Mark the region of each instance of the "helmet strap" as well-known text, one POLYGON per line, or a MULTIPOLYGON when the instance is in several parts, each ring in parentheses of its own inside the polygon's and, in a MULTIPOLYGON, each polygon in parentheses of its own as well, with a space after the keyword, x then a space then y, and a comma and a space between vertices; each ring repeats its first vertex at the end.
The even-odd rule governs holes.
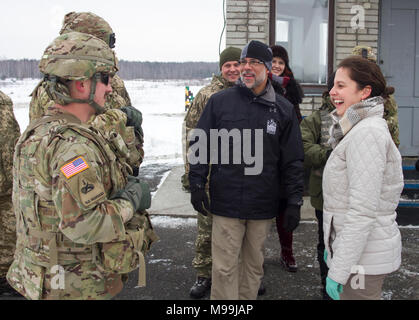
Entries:
POLYGON ((47 93, 51 99, 57 102, 57 99, 61 103, 67 104, 72 103, 86 103, 93 107, 97 115, 105 113, 105 108, 97 104, 94 100, 96 89, 96 85, 100 79, 100 73, 96 73, 91 79, 91 85, 90 92, 88 100, 82 99, 77 99, 66 96, 56 90, 58 80, 56 76, 51 76, 44 78, 47 82, 47 93))

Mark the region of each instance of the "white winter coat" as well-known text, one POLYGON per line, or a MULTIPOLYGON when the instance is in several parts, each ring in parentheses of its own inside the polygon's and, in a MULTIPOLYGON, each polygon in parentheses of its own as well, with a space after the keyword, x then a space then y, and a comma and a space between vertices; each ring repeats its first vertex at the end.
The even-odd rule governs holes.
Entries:
POLYGON ((366 118, 358 122, 343 138, 332 152, 325 167, 323 178, 324 209, 323 216, 324 240, 328 255, 327 262, 329 269, 328 278, 345 285, 351 273, 363 272, 368 275, 388 274, 398 269, 401 263, 401 237, 396 220, 396 210, 403 187, 402 163, 400 154, 392 140, 386 122, 383 118, 383 105, 379 104, 370 109, 366 118))

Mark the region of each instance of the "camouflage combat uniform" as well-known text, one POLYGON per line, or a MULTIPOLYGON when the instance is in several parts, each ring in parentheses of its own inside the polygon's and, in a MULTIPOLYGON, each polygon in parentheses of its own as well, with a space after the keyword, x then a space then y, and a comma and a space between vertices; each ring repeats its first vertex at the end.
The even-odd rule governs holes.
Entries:
MULTIPOLYGON (((65 286, 60 295, 60 299, 107 299, 118 293, 122 288, 121 276, 116 274, 101 273, 94 261, 95 247, 102 243, 124 240, 125 236, 124 220, 122 216, 131 217, 134 211, 130 202, 122 199, 108 200, 110 196, 115 190, 123 188, 126 182, 123 174, 115 161, 111 167, 104 166, 112 157, 112 152, 107 144, 94 139, 76 126, 65 128, 63 120, 56 120, 38 127, 33 132, 22 136, 17 145, 15 156, 13 202, 18 221, 17 228, 18 239, 15 259, 8 273, 8 281, 17 291, 29 299, 45 299, 52 298, 51 282, 56 274, 51 268, 57 264, 65 269, 65 286), (86 164, 86 169, 72 176, 63 172, 65 166, 81 156, 82 161, 86 164), (53 247, 58 247, 58 257, 53 261, 53 247), (55 245, 48 239, 48 234, 54 235, 55 245), (106 151, 100 150, 99 145, 106 151), (81 279, 80 274, 85 274, 81 279)), ((46 114, 55 115, 63 112, 52 109, 46 114)), ((69 121, 77 124, 78 118, 69 121)))
MULTIPOLYGON (((391 135, 393 140, 398 148, 400 144, 399 137, 398 111, 398 107, 393 95, 391 95, 386 100, 384 104, 384 115, 383 117, 386 121, 391 135)), ((354 47, 352 51, 352 55, 356 55, 361 56, 377 64, 377 58, 374 52, 372 47, 363 45, 359 45, 354 47)))
MULTIPOLYGON (((195 256, 192 262, 193 267, 197 270, 197 276, 200 277, 211 278, 212 262, 211 251, 212 215, 205 216, 200 213, 197 213, 198 234, 195 243, 196 248, 195 252, 195 256)), ((186 138, 191 130, 195 128, 204 109, 210 97, 215 93, 232 86, 233 84, 224 79, 221 75, 217 76, 214 76, 210 84, 200 90, 194 99, 184 119, 184 133, 183 144, 186 154, 186 147, 188 144, 186 138)), ((188 188, 189 184, 187 179, 189 171, 189 165, 185 158, 185 174, 183 180, 184 188, 188 188)))
POLYGON ((13 112, 13 107, 11 99, 0 90, 0 143, 1 147, 0 156, 0 240, 0 279, 5 277, 8 269, 13 260, 13 255, 15 250, 16 236, 16 221, 12 206, 12 180, 13 156, 15 144, 20 136, 20 129, 13 112))
MULTIPOLYGON (((14 289, 29 299, 109 299, 122 290, 122 276, 139 267, 139 285, 145 285, 145 266, 143 253, 148 251, 155 236, 148 217, 141 212, 145 206, 125 196, 123 192, 146 199, 147 193, 141 184, 141 192, 138 187, 125 189, 129 185, 139 186, 141 182, 129 180, 132 169, 128 164, 130 154, 119 132, 126 133, 125 140, 133 142, 133 132, 125 128, 126 117, 121 110, 110 110, 93 118, 83 125, 78 118, 58 107, 58 102, 66 100, 57 94, 58 84, 51 79, 47 87, 57 106, 48 108, 44 117, 31 123, 18 141, 14 156, 13 179, 13 205, 16 218, 17 243, 13 262, 8 271, 7 280, 14 289), (92 127, 88 124, 94 124, 98 129, 92 127)), ((96 79, 99 73, 111 73, 117 71, 114 54, 102 41, 90 35, 75 32, 57 38, 47 48, 40 63, 41 72, 61 79, 74 80, 96 79)), ((88 104, 99 112, 102 107, 92 100, 75 100, 64 91, 60 94, 69 100, 66 104, 74 102, 88 104)), ((93 87, 97 80, 92 80, 93 87)))

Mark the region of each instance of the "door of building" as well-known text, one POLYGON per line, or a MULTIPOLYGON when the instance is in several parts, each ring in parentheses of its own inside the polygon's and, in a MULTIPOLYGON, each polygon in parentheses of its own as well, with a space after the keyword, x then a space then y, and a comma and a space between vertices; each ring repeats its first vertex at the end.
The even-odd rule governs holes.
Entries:
POLYGON ((399 109, 398 113, 400 133, 400 145, 399 150, 403 156, 418 156, 419 152, 419 0, 381 0, 381 13, 379 54, 378 61, 389 85, 395 87, 395 96, 399 109))

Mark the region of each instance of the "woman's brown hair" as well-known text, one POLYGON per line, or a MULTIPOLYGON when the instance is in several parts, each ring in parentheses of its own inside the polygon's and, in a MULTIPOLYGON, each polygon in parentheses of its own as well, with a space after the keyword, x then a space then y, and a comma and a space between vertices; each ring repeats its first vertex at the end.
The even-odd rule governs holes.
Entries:
POLYGON ((381 96, 386 99, 390 96, 389 95, 394 93, 394 87, 387 87, 385 79, 378 65, 377 64, 362 57, 358 56, 350 56, 339 63, 338 68, 346 68, 349 72, 349 76, 352 80, 356 82, 360 90, 364 88, 369 85, 372 89, 370 97, 381 96))

